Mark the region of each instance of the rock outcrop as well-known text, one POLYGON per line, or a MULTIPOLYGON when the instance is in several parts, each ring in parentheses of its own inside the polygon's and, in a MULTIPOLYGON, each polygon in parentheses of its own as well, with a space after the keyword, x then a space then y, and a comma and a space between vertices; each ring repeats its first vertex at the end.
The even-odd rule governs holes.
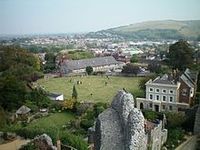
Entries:
POLYGON ((111 107, 106 110, 98 116, 95 127, 95 132, 94 145, 96 150, 146 150, 147 140, 145 133, 144 126, 144 117, 141 111, 136 108, 134 108, 134 101, 133 96, 129 93, 124 92, 126 91, 119 91, 115 97, 114 98, 111 104, 111 107))
POLYGON ((41 134, 43 135, 36 136, 33 141, 34 145, 36 145, 36 148, 37 146, 39 150, 57 150, 57 149, 54 145, 53 147, 52 139, 46 134, 41 134))

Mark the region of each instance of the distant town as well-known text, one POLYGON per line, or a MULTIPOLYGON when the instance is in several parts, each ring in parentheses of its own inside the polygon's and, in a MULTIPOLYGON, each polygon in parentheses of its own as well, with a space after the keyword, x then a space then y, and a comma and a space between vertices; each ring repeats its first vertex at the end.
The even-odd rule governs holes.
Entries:
POLYGON ((84 150, 88 149, 95 150, 161 150, 171 149, 182 150, 194 150, 199 148, 200 142, 200 72, 200 44, 199 35, 195 38, 169 38, 135 39, 117 34, 105 31, 80 34, 61 34, 6 36, 0 36, 0 128, 0 149, 19 149, 24 150, 31 149, 40 149, 63 150, 67 149, 76 150, 84 150))

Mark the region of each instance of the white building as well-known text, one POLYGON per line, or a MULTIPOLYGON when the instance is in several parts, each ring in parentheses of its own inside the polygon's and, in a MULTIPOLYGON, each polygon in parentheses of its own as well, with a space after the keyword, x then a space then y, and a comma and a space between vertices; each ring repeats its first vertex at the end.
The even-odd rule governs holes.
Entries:
POLYGON ((148 109, 159 112, 162 111, 177 111, 182 109, 189 108, 189 104, 187 103, 181 103, 179 102, 179 98, 180 82, 176 82, 170 78, 166 73, 165 75, 161 77, 157 77, 154 81, 150 80, 145 84, 146 86, 146 98, 137 98, 136 100, 136 104, 138 109, 148 109))
POLYGON ((63 101, 64 99, 64 98, 63 94, 51 93, 49 93, 48 96, 51 100, 58 101, 63 101))

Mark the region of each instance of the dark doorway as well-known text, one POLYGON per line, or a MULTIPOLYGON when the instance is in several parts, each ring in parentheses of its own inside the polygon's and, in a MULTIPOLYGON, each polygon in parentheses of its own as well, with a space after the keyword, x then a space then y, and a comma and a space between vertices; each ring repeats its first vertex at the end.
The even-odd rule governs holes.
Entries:
POLYGON ((140 109, 144 109, 143 103, 140 103, 140 109))
POLYGON ((159 112, 159 105, 154 105, 155 111, 158 112, 159 112))

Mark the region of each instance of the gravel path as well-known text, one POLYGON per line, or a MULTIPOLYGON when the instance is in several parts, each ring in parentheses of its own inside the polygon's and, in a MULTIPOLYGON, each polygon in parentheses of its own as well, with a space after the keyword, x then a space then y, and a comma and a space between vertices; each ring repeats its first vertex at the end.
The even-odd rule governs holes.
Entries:
POLYGON ((11 142, 5 144, 1 144, 0 146, 0 150, 17 150, 23 145, 29 142, 31 140, 20 139, 22 138, 17 138, 17 139, 11 142))

